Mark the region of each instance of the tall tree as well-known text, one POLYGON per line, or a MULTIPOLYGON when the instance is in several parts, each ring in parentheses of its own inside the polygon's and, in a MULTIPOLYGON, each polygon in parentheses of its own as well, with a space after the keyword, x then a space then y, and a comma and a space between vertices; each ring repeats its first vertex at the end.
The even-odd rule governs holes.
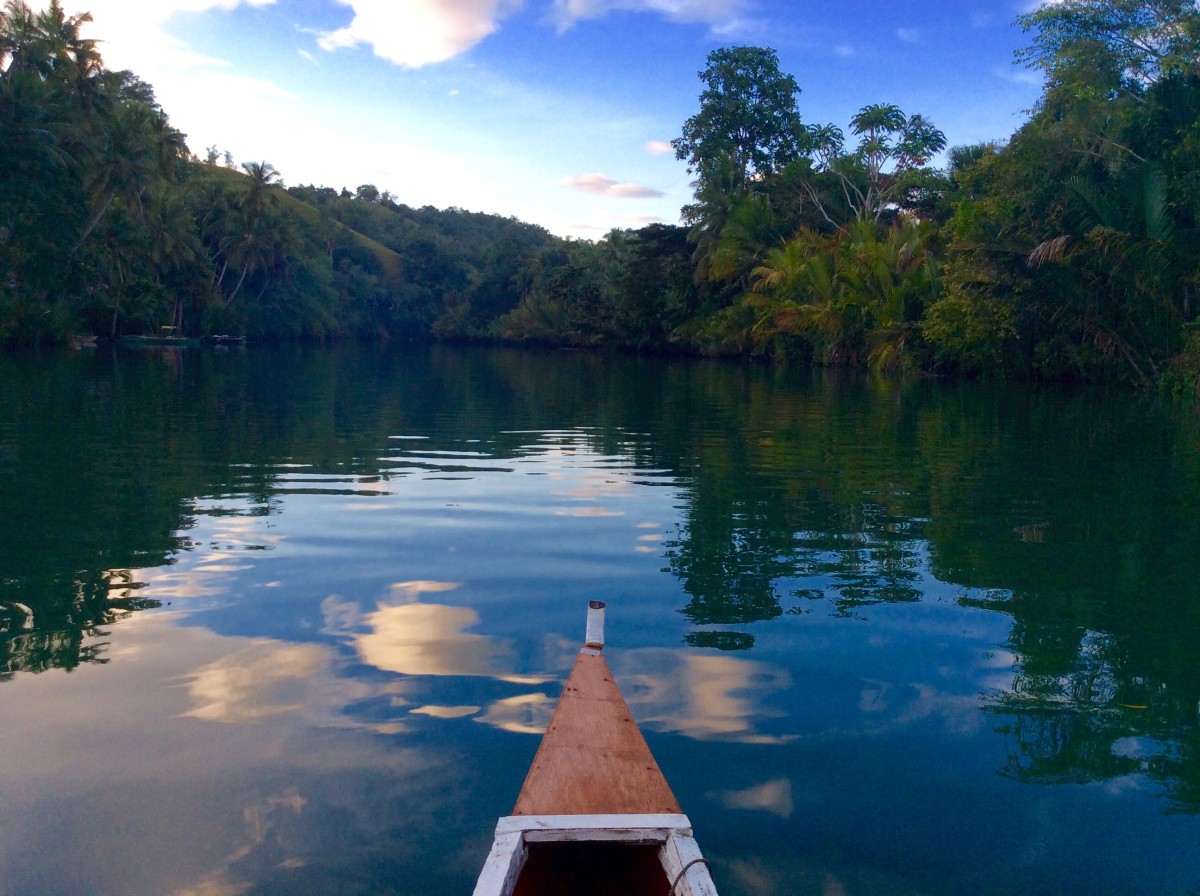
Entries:
POLYGON ((688 173, 697 172, 703 180, 710 169, 724 157, 732 159, 743 180, 750 177, 762 178, 778 173, 789 163, 806 154, 812 148, 812 137, 802 122, 797 101, 800 89, 794 78, 781 72, 776 51, 768 48, 742 46, 715 50, 709 54, 706 68, 698 75, 707 86, 700 96, 700 111, 685 122, 681 136, 672 141, 677 158, 688 162, 688 173))
POLYGON ((878 222, 889 212, 900 206, 929 179, 924 170, 933 157, 946 147, 945 134, 919 113, 909 116, 894 104, 868 104, 851 119, 851 132, 859 137, 857 148, 846 151, 840 131, 835 128, 823 130, 821 149, 826 177, 805 179, 806 191, 830 225, 839 226, 845 223, 833 209, 846 208, 857 219, 878 222), (827 191, 832 186, 836 201, 830 201, 827 191))
POLYGON ((1170 72, 1194 69, 1200 44, 1200 7, 1192 0, 1060 0, 1042 4, 1037 8, 1018 17, 1017 22, 1028 32, 1034 32, 1032 45, 1018 53, 1018 59, 1049 74, 1052 84, 1066 76, 1081 57, 1105 56, 1125 88, 1137 92, 1170 72))

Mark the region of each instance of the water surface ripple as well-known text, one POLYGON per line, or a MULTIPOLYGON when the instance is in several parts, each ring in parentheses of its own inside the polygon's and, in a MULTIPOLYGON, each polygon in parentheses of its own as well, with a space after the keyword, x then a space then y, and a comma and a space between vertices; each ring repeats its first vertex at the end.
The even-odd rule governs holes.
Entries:
POLYGON ((586 599, 609 600, 609 662, 696 831, 722 894, 1198 894, 1200 887, 1200 441, 1196 415, 1147 397, 918 382, 582 354, 437 347, 384 350, 91 352, 0 358, 0 820, 0 894, 205 894, 269 893, 458 894, 471 891, 497 816, 508 813, 578 645, 586 599))

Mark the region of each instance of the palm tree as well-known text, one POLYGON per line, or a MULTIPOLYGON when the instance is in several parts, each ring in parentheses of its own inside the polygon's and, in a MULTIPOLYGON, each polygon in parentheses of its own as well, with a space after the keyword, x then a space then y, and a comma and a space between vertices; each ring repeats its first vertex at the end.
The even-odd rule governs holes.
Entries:
POLYGON ((86 185, 94 214, 77 239, 72 252, 80 248, 117 199, 135 217, 140 215, 143 196, 154 175, 154 134, 156 113, 146 105, 135 104, 117 105, 109 116, 105 116, 102 129, 97 133, 92 150, 99 158, 86 185))
MULTIPOLYGON (((204 247, 197 231, 196 221, 181 195, 169 185, 165 185, 154 194, 148 213, 148 223, 151 236, 150 255, 160 281, 169 285, 176 280, 188 276, 204 253, 204 247)), ((183 290, 176 288, 171 290, 174 298, 171 316, 174 332, 183 334, 183 290)))
POLYGON ((779 217, 766 196, 750 192, 738 198, 732 206, 716 240, 711 247, 708 262, 709 279, 731 282, 744 289, 753 267, 760 259, 767 247, 778 244, 782 236, 779 217))
POLYGON ((237 282, 224 301, 227 308, 236 299, 250 273, 266 268, 275 261, 276 225, 268 220, 267 212, 275 206, 278 200, 274 190, 269 189, 281 176, 274 166, 265 161, 243 163, 242 167, 248 176, 246 188, 234 201, 233 207, 224 209, 224 237, 220 244, 220 252, 225 258, 217 281, 219 286, 229 265, 240 270, 237 282))
POLYGON ((273 206, 277 200, 276 193, 267 189, 282 178, 281 173, 268 162, 243 162, 242 167, 249 179, 246 189, 237 200, 237 205, 248 213, 253 221, 259 219, 269 206, 273 206))

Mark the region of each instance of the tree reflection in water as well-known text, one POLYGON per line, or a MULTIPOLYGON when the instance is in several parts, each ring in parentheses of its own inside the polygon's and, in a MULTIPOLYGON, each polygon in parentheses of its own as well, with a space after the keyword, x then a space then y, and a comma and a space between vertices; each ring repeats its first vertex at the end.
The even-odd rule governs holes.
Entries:
POLYGON ((618 457, 675 489, 680 499, 662 553, 681 590, 680 611, 696 627, 683 637, 693 647, 745 652, 779 618, 812 612, 859 619, 869 607, 922 602, 928 581, 951 583, 962 590, 960 605, 1011 616, 1012 685, 980 698, 1009 745, 1004 774, 1020 780, 1090 782, 1134 775, 1161 786, 1180 810, 1200 812, 1200 682, 1193 657, 1200 638, 1200 515, 1200 428, 1196 419, 1143 396, 1092 397, 1037 390, 890 382, 698 363, 437 348, 395 352, 251 352, 238 356, 186 355, 166 365, 150 354, 0 359, 0 519, 7 521, 0 568, 0 677, 104 660, 103 627, 156 602, 140 598, 135 570, 164 566, 194 547, 188 537, 204 498, 235 497, 246 513, 275 514, 285 465, 381 483, 393 475, 390 437, 420 431, 432 451, 481 440, 487 461, 522 459, 547 449, 537 434, 569 430, 600 456, 618 457))

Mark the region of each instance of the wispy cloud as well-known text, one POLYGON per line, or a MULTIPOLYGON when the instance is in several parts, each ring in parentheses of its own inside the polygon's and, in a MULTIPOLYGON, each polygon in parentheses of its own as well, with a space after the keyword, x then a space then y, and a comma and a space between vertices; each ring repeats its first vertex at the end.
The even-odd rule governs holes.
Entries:
POLYGON ((912 28, 906 28, 902 27, 897 29, 896 34, 901 41, 908 43, 916 43, 921 41, 922 35, 918 29, 912 28))
POLYGON ((665 195, 662 191, 632 183, 620 183, 600 173, 587 173, 575 177, 565 178, 559 181, 560 185, 574 188, 591 194, 621 198, 659 198, 665 195))
POLYGON ((1019 68, 1015 66, 1008 68, 992 68, 992 74, 999 79, 1022 85, 1041 86, 1044 82, 1044 74, 1037 70, 1019 68))
POLYGON ((644 146, 646 152, 656 155, 671 153, 675 150, 669 141, 650 140, 644 146))
POLYGON ((347 27, 322 34, 318 41, 321 48, 331 52, 338 49, 369 45, 377 56, 402 66, 415 68, 448 60, 467 51, 498 29, 502 20, 521 7, 523 0, 408 0, 399 4, 389 0, 338 0, 353 9, 354 17, 347 27))
POLYGON ((716 31, 728 30, 739 22, 739 12, 747 5, 746 0, 554 0, 553 9, 554 20, 560 29, 566 29, 583 20, 598 19, 614 11, 627 11, 655 13, 673 22, 710 24, 716 31))

